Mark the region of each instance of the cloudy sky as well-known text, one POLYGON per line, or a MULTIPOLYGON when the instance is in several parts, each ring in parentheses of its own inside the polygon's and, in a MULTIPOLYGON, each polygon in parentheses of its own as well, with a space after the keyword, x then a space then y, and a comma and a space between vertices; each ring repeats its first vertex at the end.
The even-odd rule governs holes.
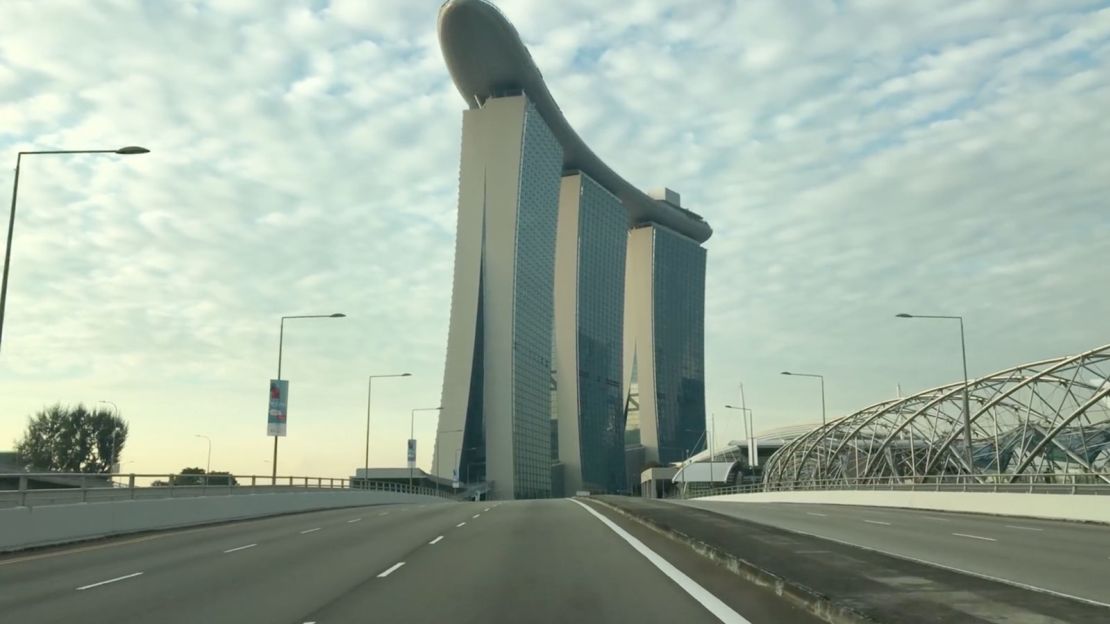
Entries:
MULTIPOLYGON (((214 438, 213 469, 269 473, 270 438, 265 437, 266 384, 275 375, 280 315, 345 312, 348 319, 287 322, 283 374, 291 380, 290 436, 282 440, 281 473, 343 476, 362 463, 367 374, 412 371, 413 378, 375 383, 371 463, 402 466, 410 408, 439 404, 450 298, 462 100, 450 81, 434 36, 438 0, 179 0, 3 0, 0 24, 0 156, 11 159, 0 173, 0 189, 10 189, 16 151, 147 146, 146 156, 37 156, 24 161, 0 370, 0 450, 20 436, 27 416, 47 404, 113 400, 132 425, 125 471, 167 471, 204 463, 204 434, 214 438)), ((942 321, 896 321, 896 311, 966 315, 971 375, 1110 343, 1110 114, 1110 10, 1104 1, 821 2, 502 0, 499 5, 521 33, 566 115, 592 148, 630 181, 643 187, 669 185, 712 224, 706 313, 708 402, 720 442, 742 435, 737 413, 724 410, 742 380, 759 429, 820 419, 817 382, 779 376, 783 368, 826 374, 830 417, 894 396, 960 377, 958 327, 942 321)), ((434 416, 417 413, 422 465, 430 464, 434 416)))

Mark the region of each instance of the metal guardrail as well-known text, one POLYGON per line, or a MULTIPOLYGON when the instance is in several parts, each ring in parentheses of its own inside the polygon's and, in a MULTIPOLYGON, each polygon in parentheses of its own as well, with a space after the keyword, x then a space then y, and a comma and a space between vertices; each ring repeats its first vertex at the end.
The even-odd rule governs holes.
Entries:
POLYGON ((0 483, 15 483, 17 487, 6 489, 0 484, 0 507, 29 507, 49 505, 109 501, 244 495, 326 490, 375 491, 432 496, 448 499, 459 499, 458 493, 423 487, 413 487, 400 483, 378 482, 359 483, 356 478, 353 488, 351 478, 296 476, 227 475, 108 473, 100 474, 52 473, 0 473, 0 483), (36 481, 46 487, 34 487, 36 481))
POLYGON ((914 478, 900 477, 853 479, 813 480, 789 484, 749 484, 710 488, 693 485, 677 489, 670 498, 687 499, 729 494, 762 493, 767 492, 847 490, 973 492, 1084 495, 1110 495, 1110 483, 1103 481, 1103 477, 1110 478, 1110 473, 1086 473, 1082 474, 1040 475, 940 475, 914 478))

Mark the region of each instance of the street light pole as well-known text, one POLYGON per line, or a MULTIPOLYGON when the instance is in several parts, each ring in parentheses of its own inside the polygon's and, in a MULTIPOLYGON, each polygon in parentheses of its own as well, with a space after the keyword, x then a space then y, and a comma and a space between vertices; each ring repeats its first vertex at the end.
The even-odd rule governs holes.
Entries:
POLYGON ((144 154, 150 152, 145 147, 129 146, 113 150, 56 150, 34 151, 21 151, 17 153, 17 161, 14 176, 13 187, 7 234, 2 282, 0 282, 0 340, 2 340, 3 323, 6 309, 6 298, 11 260, 11 255, 19 182, 21 160, 23 155, 52 155, 75 154, 103 154, 110 153, 123 155, 144 154))
POLYGON ((822 428, 827 424, 826 413, 825 388, 824 383, 824 376, 819 374, 798 373, 786 371, 782 371, 781 375, 804 377, 816 378, 820 380, 821 399, 822 409, 822 428))
POLYGON ((206 435, 200 434, 195 434, 195 437, 203 438, 207 440, 208 446, 206 469, 205 471, 207 476, 210 472, 211 457, 212 447, 212 441, 210 437, 206 435))
MULTIPOLYGON (((409 444, 414 444, 414 423, 415 413, 418 411, 438 411, 443 408, 436 406, 438 407, 424 408, 415 408, 410 411, 410 440, 409 444)), ((413 476, 415 464, 415 453, 413 457, 409 462, 409 487, 411 492, 413 485, 413 476)))
MULTIPOLYGON (((748 462, 749 466, 755 466, 754 462, 752 461, 753 453, 751 448, 752 442, 752 436, 748 436, 749 426, 749 418, 752 411, 748 408, 741 406, 725 405, 725 408, 740 411, 744 421, 745 435, 745 445, 748 456, 748 462)), ((754 424, 752 428, 754 429, 754 424)))
POLYGON ((967 367, 966 348, 963 316, 935 315, 913 315, 905 313, 898 313, 895 318, 911 319, 916 318, 939 319, 958 320, 960 329, 961 349, 964 382, 963 387, 963 404, 964 420, 963 424, 966 453, 967 468, 969 475, 974 473, 972 446, 972 437, 970 419, 969 383, 967 367))
MULTIPOLYGON (((277 374, 277 380, 281 382, 284 323, 285 319, 310 319, 333 318, 345 318, 346 315, 342 313, 335 313, 328 315, 292 315, 282 316, 280 320, 279 339, 279 348, 277 374)), ((276 485, 276 480, 278 460, 278 441, 280 436, 274 434, 272 469, 272 485, 276 485)))
POLYGON ((406 372, 405 373, 395 374, 373 375, 368 376, 368 391, 366 417, 365 449, 364 458, 364 475, 363 484, 368 483, 370 428, 371 401, 372 391, 372 381, 376 378, 405 377, 410 377, 412 373, 406 372))

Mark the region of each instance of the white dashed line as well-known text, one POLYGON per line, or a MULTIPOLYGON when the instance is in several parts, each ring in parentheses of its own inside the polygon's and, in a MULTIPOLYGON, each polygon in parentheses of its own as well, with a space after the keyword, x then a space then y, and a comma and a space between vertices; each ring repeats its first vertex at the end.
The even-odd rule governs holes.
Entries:
POLYGON ((952 533, 952 535, 957 536, 975 539, 994 542, 998 540, 994 538, 973 535, 960 533, 952 533))
POLYGON ((490 508, 488 507, 483 510, 485 512, 489 512, 490 510, 490 508))
POLYGON ((937 521, 944 522, 950 522, 950 520, 948 519, 925 515, 921 516, 921 517, 937 521))
POLYGON ((598 519, 658 569, 667 576, 689 595, 697 601, 721 622, 728 624, 750 624, 750 622, 676 567, 612 521, 589 506, 577 500, 571 499, 572 502, 580 506, 598 519))
POLYGON ((456 526, 457 528, 466 525, 466 522, 464 521, 459 523, 456 526))
POLYGON ((444 535, 443 537, 442 535, 429 542, 430 545, 433 545, 444 539, 444 535))
POLYGON ((320 530, 322 529, 320 527, 312 528, 312 529, 305 530, 300 532, 301 535, 315 532, 320 530))
POLYGON ((384 516, 388 515, 389 512, 383 512, 378 515, 380 516, 384 516))
POLYGON ((1022 530, 1037 531, 1041 531, 1045 530, 1041 528, 1012 525, 1004 525, 1005 527, 1015 529, 1022 530))
POLYGON ((77 587, 76 590, 81 591, 124 580, 136 577, 143 574, 143 571, 134 573, 107 580, 83 586, 77 587))
POLYGON ((257 546, 257 543, 250 544, 233 548, 223 551, 225 553, 231 553, 251 548, 257 546))
POLYGON ((481 514, 476 514, 472 516, 472 519, 475 519, 479 517, 480 515, 481 514))
POLYGON ((348 520, 347 523, 356 523, 360 521, 361 521, 362 518, 353 518, 355 519, 348 520))
POLYGON ((823 517, 827 517, 827 514, 818 513, 814 512, 807 512, 806 511, 807 515, 823 517))
POLYGON ((877 521, 864 519, 863 522, 867 523, 888 526, 892 524, 889 522, 877 521))
POLYGON ((398 562, 386 570, 376 576, 379 578, 384 578, 388 576, 395 571, 404 565, 405 565, 405 562, 398 562))

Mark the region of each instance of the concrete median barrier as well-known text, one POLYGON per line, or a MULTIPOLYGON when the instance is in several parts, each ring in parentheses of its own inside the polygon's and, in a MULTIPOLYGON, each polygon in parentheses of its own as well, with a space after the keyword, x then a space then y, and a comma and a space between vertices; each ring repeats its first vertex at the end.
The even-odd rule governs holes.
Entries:
POLYGON ((36 547, 152 530, 166 529, 299 512, 366 505, 406 503, 449 503, 446 498, 390 492, 341 490, 337 491, 308 491, 244 495, 145 500, 129 500, 0 509, 0 553, 36 547))

